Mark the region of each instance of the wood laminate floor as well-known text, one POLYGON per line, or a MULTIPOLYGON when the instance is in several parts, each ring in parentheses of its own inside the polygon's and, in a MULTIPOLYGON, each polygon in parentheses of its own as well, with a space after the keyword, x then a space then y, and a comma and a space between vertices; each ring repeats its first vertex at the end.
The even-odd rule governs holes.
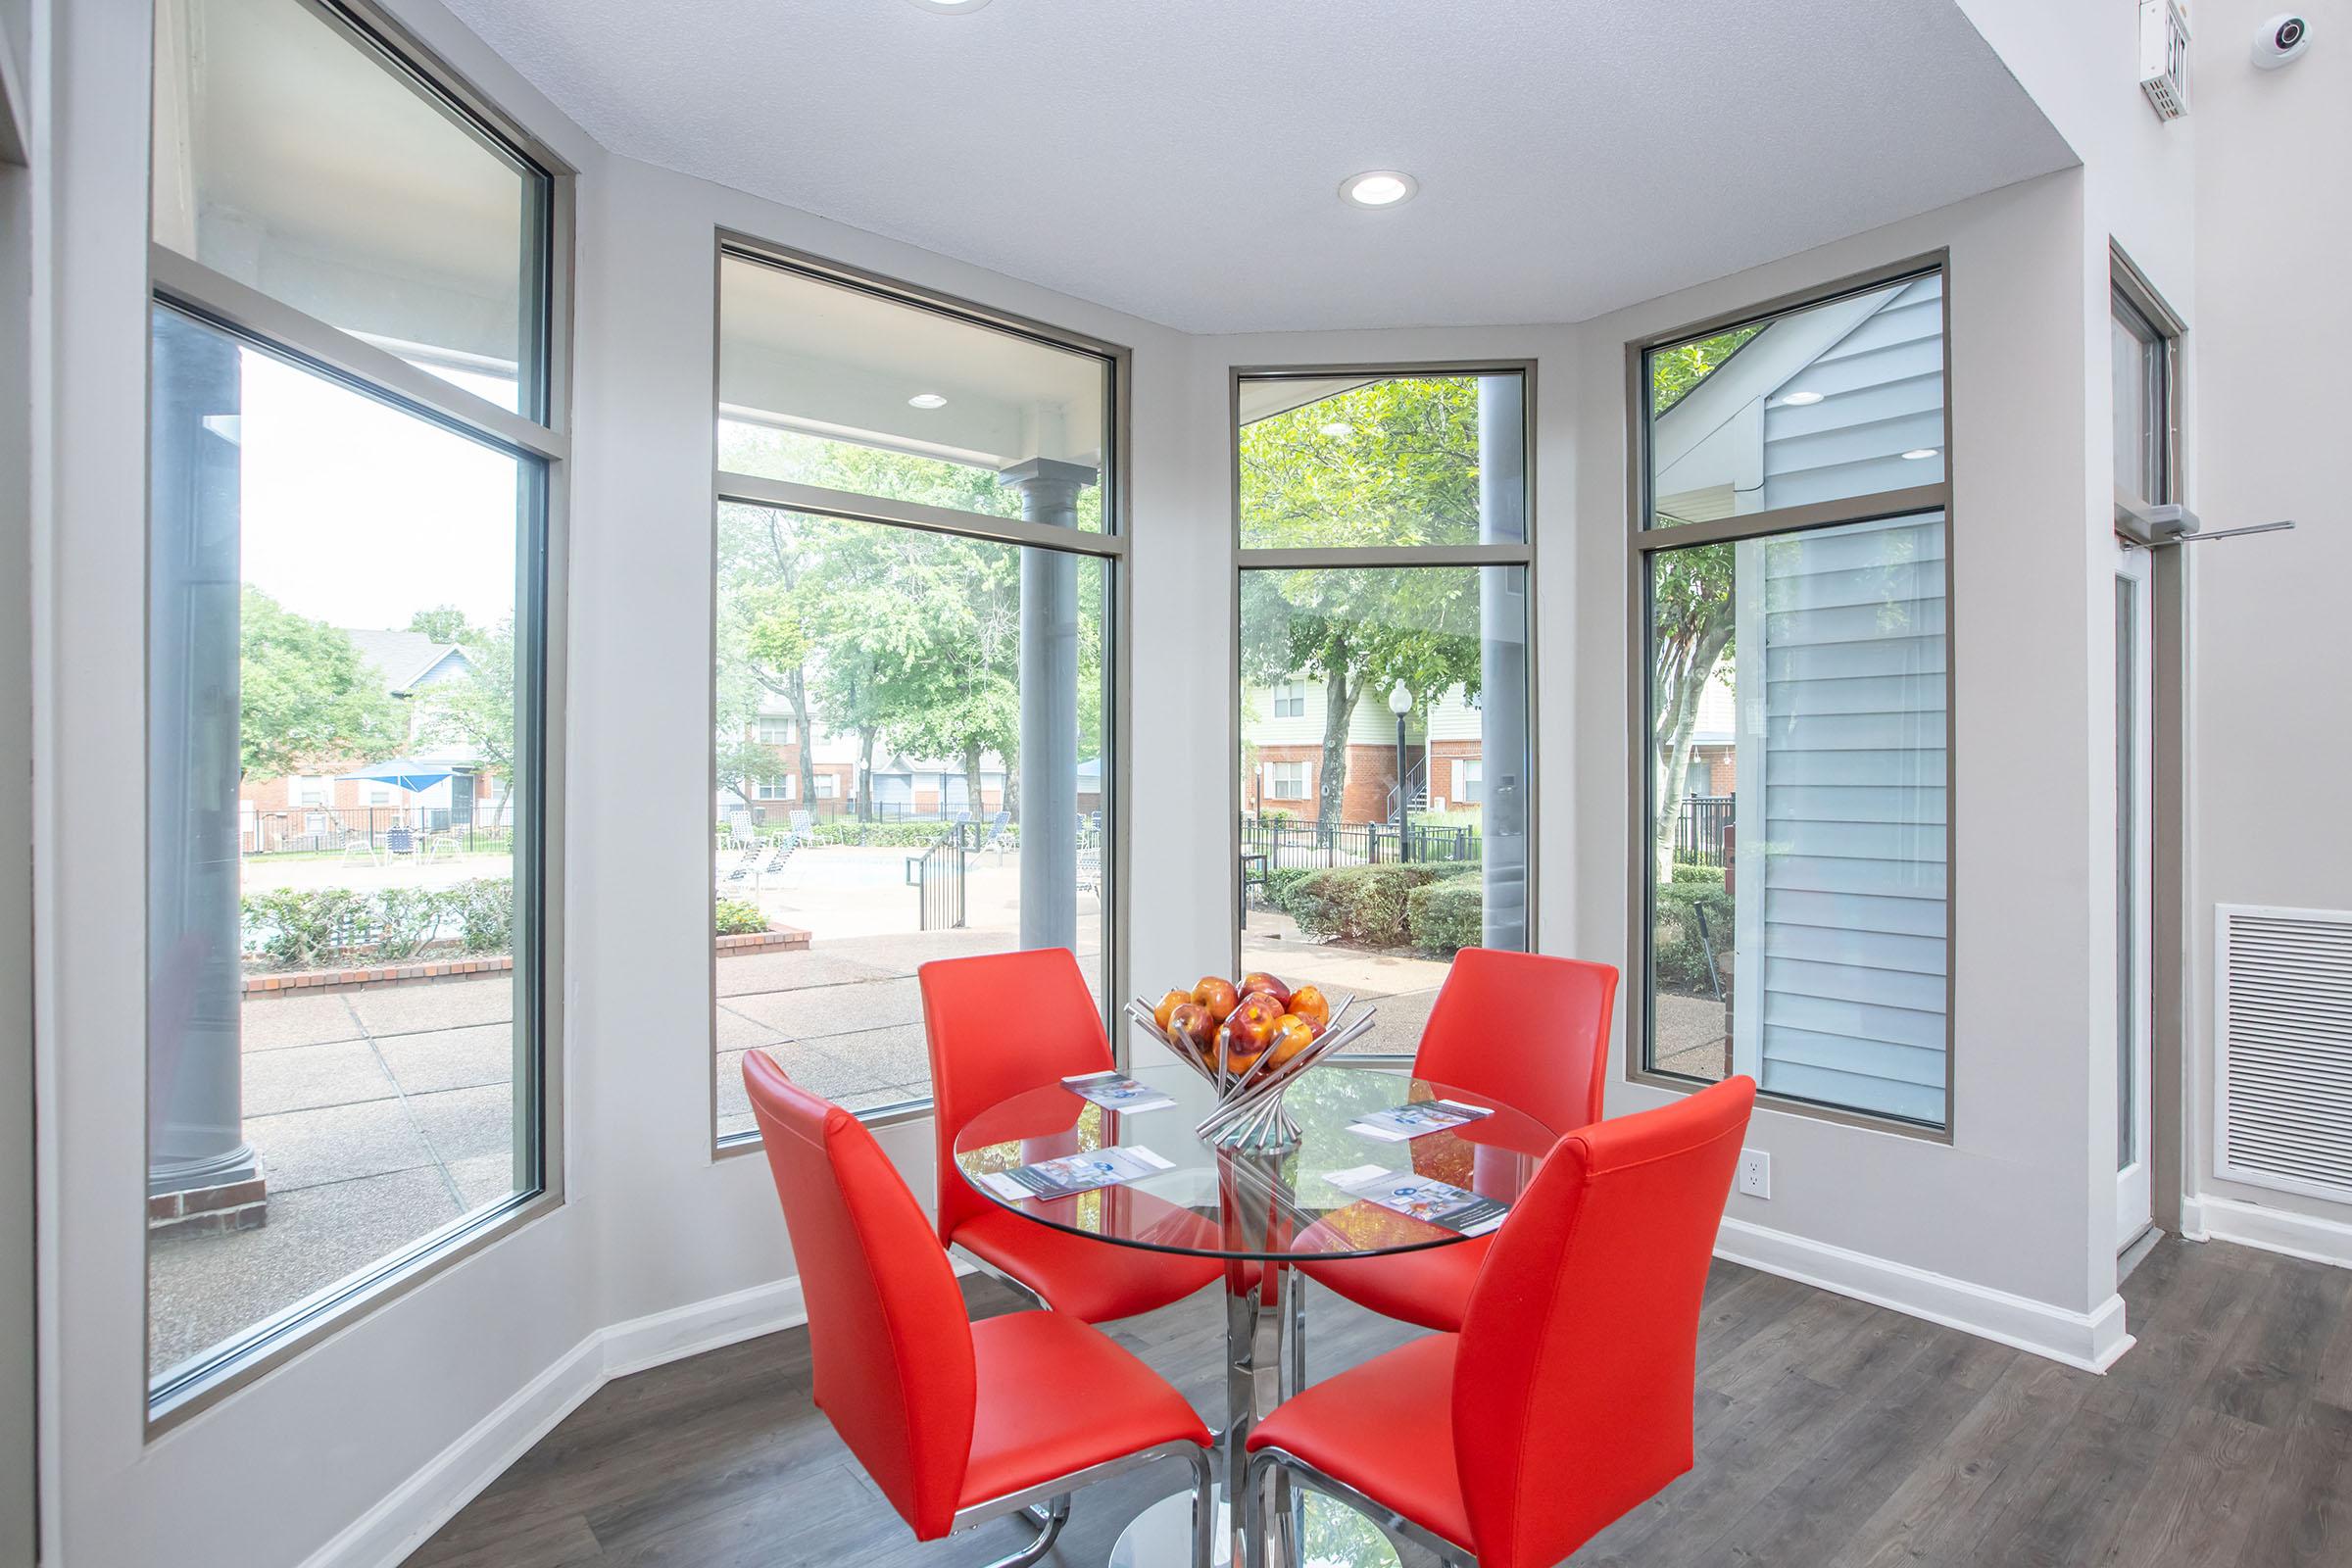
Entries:
MULTIPOLYGON (((2352 1272, 2229 1246, 2164 1241, 2125 1285, 2136 1346, 2105 1378, 2078 1372, 1982 1340, 1734 1265, 1716 1264, 1701 1328, 1694 1470, 1572 1557, 1574 1565, 2008 1568, 2352 1568, 2352 1272)), ((572 1414, 409 1559, 408 1568, 785 1568, 803 1563, 964 1568, 1014 1548, 1021 1527, 1003 1521, 943 1543, 917 1544, 809 1403, 806 1334, 787 1331, 612 1382, 572 1414)), ((1113 1331, 1180 1386, 1214 1423, 1221 1413, 1219 1302, 1205 1294, 1113 1331)), ((1171 1464, 1082 1493, 1051 1564, 1100 1565, 1126 1520, 1185 1480, 1171 1464)), ((1310 1298, 1312 1375, 1322 1376, 1402 1341, 1406 1332, 1317 1290, 1310 1298)), ((1013 1308, 1004 1287, 974 1278, 965 1289, 976 1315, 1013 1308)))

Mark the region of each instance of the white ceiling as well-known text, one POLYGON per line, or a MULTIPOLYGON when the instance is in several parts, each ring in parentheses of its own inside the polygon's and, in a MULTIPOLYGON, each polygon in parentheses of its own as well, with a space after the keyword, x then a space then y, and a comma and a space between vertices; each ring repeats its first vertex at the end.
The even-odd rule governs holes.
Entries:
POLYGON ((1577 320, 2073 163, 2073 155, 1952 0, 996 0, 970 16, 940 15, 901 0, 447 0, 453 10, 607 147, 1195 332, 1577 320), (1344 176, 1371 168, 1403 168, 1422 181, 1419 198, 1385 213, 1349 209, 1335 194, 1344 176))

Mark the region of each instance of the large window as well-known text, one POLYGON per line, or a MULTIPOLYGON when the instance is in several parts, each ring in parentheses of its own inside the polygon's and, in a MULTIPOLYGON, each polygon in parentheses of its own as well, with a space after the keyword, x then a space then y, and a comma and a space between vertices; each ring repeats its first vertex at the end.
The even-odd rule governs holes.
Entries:
POLYGON ((1661 1077, 1711 1080, 1745 1072, 1778 1099, 1939 1129, 1949 1124, 1947 533, 1941 273, 1930 270, 1864 285, 1818 303, 1648 347, 1641 357, 1646 404, 1635 416, 1646 471, 1635 535, 1641 620, 1636 848, 1643 954, 1637 1067, 1661 1077))
POLYGON ((1244 374, 1236 385, 1240 623, 1239 797, 1240 967, 1318 986, 1336 1003, 1350 995, 1378 1008, 1364 1052, 1409 1057, 1452 955, 1464 946, 1530 946, 1531 703, 1526 371, 1482 368, 1407 373, 1316 371, 1244 374))
POLYGON ((739 249, 722 253, 713 698, 716 923, 725 943, 716 961, 714 1130, 722 1145, 757 1137, 740 1079, 743 1052, 763 1049, 810 1090, 865 1115, 917 1110, 931 1094, 915 968, 934 958, 1042 947, 1070 948, 1101 1002, 1110 1000, 1113 624, 1120 556, 1113 424, 1118 351, 1021 322, 981 318, 875 282, 739 249))
POLYGON ((156 1409, 182 1409, 522 1211, 552 1184, 547 1104, 545 638, 550 488, 564 446, 550 427, 554 166, 437 89, 356 14, 302 0, 167 0, 156 17, 155 303, 151 328, 148 765, 142 806, 147 872, 148 1375, 156 1409))

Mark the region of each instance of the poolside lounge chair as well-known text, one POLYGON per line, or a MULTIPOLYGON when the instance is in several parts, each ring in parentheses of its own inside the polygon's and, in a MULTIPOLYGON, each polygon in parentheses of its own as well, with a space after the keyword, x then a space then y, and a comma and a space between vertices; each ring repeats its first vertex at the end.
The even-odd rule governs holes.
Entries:
POLYGON ((733 865, 718 875, 718 891, 721 897, 738 897, 752 889, 753 879, 760 855, 760 847, 755 843, 742 848, 733 865))
POLYGON ((793 857, 799 845, 798 837, 789 833, 782 838, 773 842, 766 858, 755 873, 755 888, 762 889, 769 878, 779 876, 793 857))
POLYGON ((343 837, 341 865, 346 867, 356 864, 375 865, 379 863, 379 856, 368 835, 358 831, 346 831, 343 837))

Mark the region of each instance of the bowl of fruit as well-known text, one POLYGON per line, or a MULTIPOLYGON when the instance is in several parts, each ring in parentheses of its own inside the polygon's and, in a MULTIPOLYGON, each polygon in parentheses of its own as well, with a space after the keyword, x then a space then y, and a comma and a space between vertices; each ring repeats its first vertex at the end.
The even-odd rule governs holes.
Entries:
POLYGON ((1154 1004, 1138 998, 1127 1006, 1128 1017, 1209 1082, 1217 1092, 1217 1107, 1196 1130, 1225 1148, 1282 1151, 1296 1146, 1300 1133, 1282 1105, 1283 1093, 1314 1060, 1360 1038, 1369 1029, 1374 1008, 1355 1009, 1351 995, 1335 1005, 1312 984, 1293 988, 1270 973, 1256 970, 1233 981, 1217 975, 1202 977, 1191 990, 1171 989, 1154 1004))

